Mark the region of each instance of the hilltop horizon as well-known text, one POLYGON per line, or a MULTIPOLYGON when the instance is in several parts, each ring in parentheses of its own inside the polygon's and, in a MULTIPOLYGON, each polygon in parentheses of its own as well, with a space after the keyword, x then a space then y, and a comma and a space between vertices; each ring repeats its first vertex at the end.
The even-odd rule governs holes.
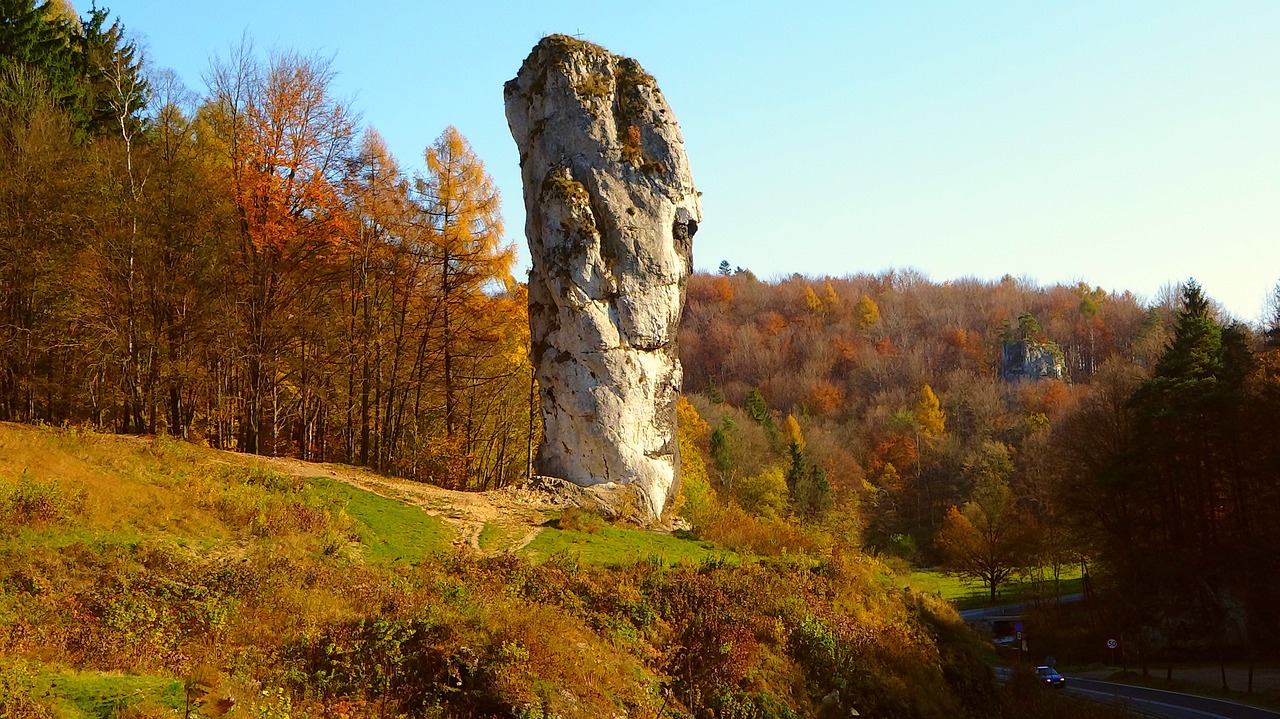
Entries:
POLYGON ((501 88, 540 37, 557 32, 578 36, 637 59, 658 81, 680 120, 707 215, 694 250, 696 266, 710 270, 723 258, 762 276, 827 273, 838 276, 913 267, 937 281, 1024 275, 1046 284, 1084 282, 1150 297, 1193 276, 1238 319, 1256 322, 1280 275, 1280 107, 1269 69, 1280 65, 1280 5, 1238 2, 1197 5, 1082 3, 1057 8, 947 3, 923 10, 826 3, 797 12, 758 2, 722 7, 656 3, 643 14, 559 3, 392 8, 393 15, 296 2, 191 6, 143 0, 121 0, 111 5, 130 31, 145 38, 153 66, 172 69, 198 93, 213 57, 224 57, 243 37, 273 48, 332 58, 339 94, 353 99, 405 168, 422 170, 422 150, 448 124, 469 138, 505 199, 506 241, 516 244, 518 270, 529 266, 517 158, 503 115, 501 88))

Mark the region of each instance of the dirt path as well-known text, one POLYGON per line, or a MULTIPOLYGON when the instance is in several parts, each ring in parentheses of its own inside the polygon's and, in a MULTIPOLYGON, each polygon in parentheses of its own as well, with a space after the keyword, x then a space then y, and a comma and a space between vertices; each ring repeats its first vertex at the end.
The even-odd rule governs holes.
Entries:
POLYGON ((422 508, 429 514, 438 517, 455 532, 455 545, 468 547, 478 552, 518 551, 528 545, 541 531, 548 514, 554 507, 543 495, 523 489, 513 488, 483 492, 464 492, 445 489, 422 483, 378 475, 363 469, 346 465, 313 463, 295 459, 254 456, 225 452, 226 460, 236 464, 257 464, 285 474, 301 477, 323 477, 343 482, 373 493, 422 508), (497 525, 490 546, 481 547, 480 536, 487 525, 497 525))
MULTIPOLYGON (((364 468, 340 464, 308 462, 291 458, 267 457, 185 444, 202 460, 242 467, 265 467, 281 473, 304 478, 321 477, 339 481, 384 497, 416 506, 441 519, 454 533, 454 544, 485 553, 521 550, 536 538, 553 511, 561 508, 546 494, 525 489, 513 488, 484 492, 462 492, 377 474, 364 468), (481 547, 481 537, 487 525, 493 527, 486 537, 486 546, 481 547)), ((145 447, 152 446, 157 440, 153 436, 94 434, 95 441, 106 441, 145 447)), ((36 430, 26 425, 0 422, 2 426, 23 432, 36 430)))

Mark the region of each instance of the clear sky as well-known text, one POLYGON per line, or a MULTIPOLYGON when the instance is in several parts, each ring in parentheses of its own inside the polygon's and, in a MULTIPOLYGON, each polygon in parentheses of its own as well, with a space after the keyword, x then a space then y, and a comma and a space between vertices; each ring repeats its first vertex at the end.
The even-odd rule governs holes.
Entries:
POLYGON ((517 151, 506 126, 501 89, 543 34, 573 33, 635 58, 656 77, 680 122, 705 214, 695 245, 695 265, 710 271, 724 258, 765 278, 794 273, 835 276, 913 266, 934 280, 1012 275, 1045 283, 1082 281, 1151 298, 1161 286, 1194 277, 1237 318, 1254 320, 1280 276, 1280 3, 1275 0, 1006 2, 802 2, 789 9, 774 1, 483 1, 118 0, 106 3, 145 44, 152 64, 173 69, 192 89, 202 93, 208 62, 247 35, 264 51, 274 47, 332 56, 340 91, 382 135, 405 168, 422 167, 421 152, 450 123, 468 137, 503 193, 507 232, 527 266, 517 151))

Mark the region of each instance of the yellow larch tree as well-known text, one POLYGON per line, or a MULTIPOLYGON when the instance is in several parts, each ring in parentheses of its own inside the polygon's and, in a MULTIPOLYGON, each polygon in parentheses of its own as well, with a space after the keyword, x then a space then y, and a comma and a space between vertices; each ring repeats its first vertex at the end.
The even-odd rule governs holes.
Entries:
POLYGON ((857 304, 855 310, 860 329, 865 331, 870 329, 880 323, 880 311, 878 306, 872 298, 864 294, 857 304))
POLYGON ((929 385, 925 383, 920 392, 920 396, 913 411, 914 418, 924 438, 930 439, 941 434, 945 429, 945 413, 941 410, 939 399, 929 385))
POLYGON ((469 319, 485 302, 485 291, 500 289, 510 280, 515 254, 513 245, 503 245, 499 194, 493 181, 467 141, 457 129, 451 126, 424 152, 428 172, 415 183, 422 214, 422 222, 428 228, 434 248, 432 257, 440 304, 439 344, 443 366, 443 411, 447 436, 453 437, 458 429, 458 398, 461 384, 466 381, 459 371, 458 360, 479 337, 469 319))
POLYGON ((794 415, 788 414, 785 421, 785 427, 789 440, 795 444, 802 452, 806 447, 806 443, 797 420, 794 415))
POLYGON ((825 305, 815 292, 811 286, 805 286, 804 301, 809 312, 817 316, 825 315, 825 305))

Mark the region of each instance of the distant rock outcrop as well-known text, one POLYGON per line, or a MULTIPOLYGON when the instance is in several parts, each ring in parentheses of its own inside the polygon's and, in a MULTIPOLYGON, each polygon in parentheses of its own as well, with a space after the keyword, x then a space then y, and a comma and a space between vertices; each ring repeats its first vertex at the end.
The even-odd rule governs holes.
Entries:
POLYGON ((676 331, 683 309, 685 284, 692 267, 691 242, 702 215, 676 119, 652 77, 634 60, 613 55, 601 47, 563 35, 545 37, 528 56, 515 79, 505 85, 506 116, 520 153, 526 211, 526 232, 532 258, 529 292, 533 363, 540 388, 544 433, 537 457, 537 472, 588 488, 605 512, 626 515, 643 522, 657 521, 678 489, 680 463, 675 432, 675 408, 683 378, 676 349, 676 331))
POLYGON ((1043 379, 1063 379, 1066 375, 1066 368, 1061 351, 1055 343, 1023 340, 1003 344, 1000 368, 1000 378, 1008 382, 1025 381, 1035 381, 1043 379))

